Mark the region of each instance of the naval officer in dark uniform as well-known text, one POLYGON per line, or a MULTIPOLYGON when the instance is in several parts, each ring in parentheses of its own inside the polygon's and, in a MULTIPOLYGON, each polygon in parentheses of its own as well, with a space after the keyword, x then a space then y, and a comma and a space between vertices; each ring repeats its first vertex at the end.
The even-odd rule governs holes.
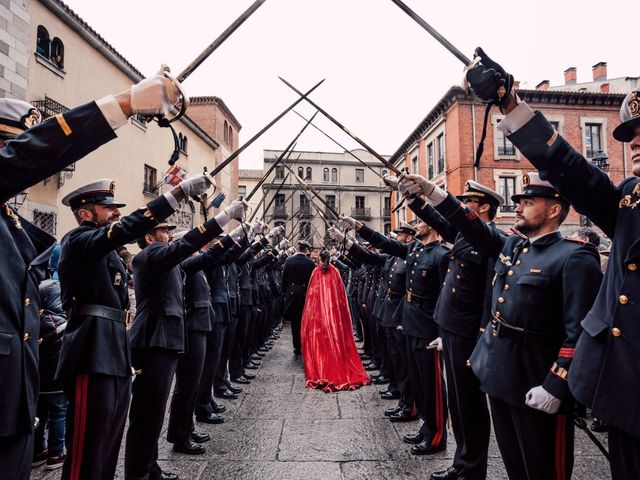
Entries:
POLYGON ((290 322, 293 339, 294 356, 297 358, 301 355, 301 323, 305 302, 307 288, 310 277, 315 267, 315 263, 307 256, 312 247, 308 242, 301 240, 297 244, 297 252, 285 261, 282 276, 282 291, 284 292, 285 302, 283 315, 285 320, 290 322))
POLYGON ((496 260, 492 284, 491 321, 479 340, 470 359, 470 365, 490 399, 492 418, 497 441, 509 477, 514 479, 547 480, 551 478, 570 478, 573 465, 573 424, 571 416, 575 407, 567 381, 576 343, 581 332, 580 322, 591 307, 601 280, 599 258, 593 246, 561 237, 559 229, 569 212, 569 204, 548 182, 542 181, 536 173, 523 175, 524 192, 511 196, 517 205, 515 226, 511 236, 506 237, 496 232, 457 199, 419 175, 408 175, 402 182, 416 185, 442 215, 459 228, 462 235, 480 251, 496 260))
POLYGON ((512 91, 504 88, 511 76, 478 49, 481 61, 467 76, 471 86, 482 99, 495 99, 500 86, 504 92, 502 104, 506 122, 500 126, 509 139, 540 172, 541 177, 553 184, 578 212, 588 216, 614 242, 600 290, 592 308, 582 322, 583 332, 577 344, 568 384, 578 400, 592 410, 593 415, 609 424, 608 442, 613 480, 640 478, 640 371, 630 366, 637 364, 640 341, 638 291, 640 284, 640 224, 638 220, 640 200, 640 90, 636 89, 627 95, 620 108, 621 123, 612 131, 614 138, 630 147, 633 175, 615 186, 608 175, 586 159, 559 134, 540 112, 535 112, 512 91))

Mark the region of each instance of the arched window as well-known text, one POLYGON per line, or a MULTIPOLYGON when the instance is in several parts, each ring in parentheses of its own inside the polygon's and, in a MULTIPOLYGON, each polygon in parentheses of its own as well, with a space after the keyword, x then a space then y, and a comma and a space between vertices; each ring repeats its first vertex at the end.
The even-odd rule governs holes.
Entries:
POLYGON ((312 180, 312 169, 311 167, 307 167, 306 170, 306 180, 312 180))
POLYGON ((332 168, 331 175, 331 181, 333 182, 337 182, 338 180, 338 173, 337 168, 332 168))
POLYGON ((228 124, 226 120, 224 121, 223 134, 223 140, 225 144, 229 144, 229 143, 228 124))
POLYGON ((50 52, 50 38, 49 34, 47 30, 43 25, 39 25, 37 29, 37 35, 36 52, 44 57, 49 58, 50 52))
POLYGON ((64 47, 63 43, 59 38, 55 37, 51 42, 50 55, 50 59, 55 65, 61 69, 65 68, 64 67, 64 47))
POLYGON ((324 168, 323 171, 323 181, 325 182, 329 182, 330 180, 329 174, 329 170, 328 168, 324 168))
POLYGON ((228 129, 228 143, 230 147, 233 147, 233 130, 231 126, 229 126, 228 129))
POLYGON ((298 175, 302 180, 304 177, 304 171, 303 167, 298 167, 298 175))
POLYGON ((187 153, 187 137, 181 133, 180 134, 179 132, 178 137, 179 150, 184 153, 187 153))

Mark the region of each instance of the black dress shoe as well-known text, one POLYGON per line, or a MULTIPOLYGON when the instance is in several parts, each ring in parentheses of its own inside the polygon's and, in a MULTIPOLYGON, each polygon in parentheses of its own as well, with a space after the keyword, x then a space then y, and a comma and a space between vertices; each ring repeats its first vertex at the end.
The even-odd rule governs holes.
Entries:
POLYGON ((400 398, 400 394, 397 392, 385 391, 381 393, 381 398, 387 400, 393 400, 398 399, 400 398))
POLYGON ((438 446, 433 446, 425 440, 413 446, 410 451, 414 455, 429 455, 444 451, 446 448, 446 444, 442 444, 438 446))
POLYGON ((232 378, 232 382, 238 384, 250 384, 250 382, 248 378, 247 378, 243 375, 240 376, 235 378, 232 378))
POLYGON ((460 479, 461 472, 457 467, 452 466, 447 469, 442 471, 433 472, 430 477, 431 480, 456 480, 460 479))
POLYGON ((605 432, 609 431, 608 424, 600 419, 594 418, 590 427, 590 429, 594 432, 605 432))
POLYGON ((255 353, 250 356, 251 361, 260 361, 264 356, 257 353, 255 353))
POLYGON ((170 472, 163 471, 160 476, 160 480, 179 480, 179 476, 177 474, 170 472))
POLYGON ((205 415, 196 415, 196 419, 198 422, 212 424, 220 424, 224 422, 224 418, 219 415, 212 413, 211 414, 205 415))
POLYGON ((230 390, 226 389, 221 391, 215 391, 214 389, 214 397, 219 398, 230 399, 237 399, 238 395, 234 393, 230 390))
POLYGON ((233 394, 237 394, 242 393, 243 389, 240 387, 236 387, 232 385, 227 385, 228 390, 232 392, 233 394))
POLYGON ((256 375, 245 372, 243 375, 246 379, 251 380, 255 379, 256 377, 256 375))
POLYGON ((269 348, 268 348, 264 346, 263 346, 259 348, 258 349, 258 353, 265 353, 269 351, 269 348))
POLYGON ((197 443, 204 443, 210 440, 210 435, 207 433, 202 433, 194 431, 192 431, 191 434, 191 440, 192 440, 197 443))
POLYGON ((360 353, 361 360, 366 361, 366 360, 370 360, 371 359, 370 355, 362 353, 361 355, 360 353))
POLYGON ((386 384, 390 383, 390 379, 386 377, 383 375, 379 375, 374 379, 372 380, 373 384, 379 385, 386 384))
POLYGON ((411 415, 410 413, 401 410, 401 411, 397 413, 390 416, 389 415, 389 420, 394 423, 401 422, 407 422, 417 420, 419 417, 416 415, 411 415))
POLYGON ((371 363, 365 366, 365 371, 379 370, 380 367, 376 364, 377 363, 372 362, 371 363))
POLYGON ((259 365, 256 364, 252 362, 250 362, 245 365, 245 369, 250 369, 254 370, 259 368, 259 365))
POLYGON ((424 435, 419 432, 415 432, 417 433, 408 433, 403 436, 403 441, 406 443, 414 445, 417 444, 421 443, 424 439, 424 435))
POLYGON ((215 404, 213 408, 213 412, 216 414, 218 414, 222 413, 226 411, 226 406, 222 405, 219 405, 215 404))
POLYGON ((400 412, 402 409, 401 407, 397 406, 395 407, 393 407, 385 409, 384 414, 385 416, 390 417, 390 416, 400 412))
POLYGON ((190 439, 183 443, 177 443, 173 445, 173 450, 178 453, 181 453, 191 455, 199 455, 205 453, 206 450, 205 447, 197 443, 190 439))

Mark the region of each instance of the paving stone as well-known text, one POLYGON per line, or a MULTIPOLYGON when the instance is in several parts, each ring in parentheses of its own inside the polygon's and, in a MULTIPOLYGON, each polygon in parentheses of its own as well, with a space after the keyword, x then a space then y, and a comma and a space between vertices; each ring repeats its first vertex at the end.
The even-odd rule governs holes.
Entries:
POLYGON ((204 480, 211 480, 224 478, 229 479, 257 480, 342 480, 339 463, 330 462, 217 462, 210 462, 200 478, 204 480))
POLYGON ((321 391, 310 391, 306 393, 290 393, 282 392, 265 394, 261 393, 246 394, 245 399, 235 414, 236 418, 259 418, 282 419, 286 418, 327 419, 339 419, 339 412, 335 393, 326 394, 321 391))

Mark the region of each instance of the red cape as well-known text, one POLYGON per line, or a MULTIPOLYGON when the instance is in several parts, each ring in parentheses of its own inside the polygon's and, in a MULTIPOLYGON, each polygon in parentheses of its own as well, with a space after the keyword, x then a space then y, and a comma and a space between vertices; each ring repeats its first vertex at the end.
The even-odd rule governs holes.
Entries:
POLYGON ((351 317, 344 285, 337 269, 330 264, 326 272, 320 267, 316 267, 311 276, 307 292, 301 327, 301 336, 307 388, 322 388, 325 392, 341 390, 352 390, 371 383, 371 379, 365 371, 356 347, 352 329, 351 317))

